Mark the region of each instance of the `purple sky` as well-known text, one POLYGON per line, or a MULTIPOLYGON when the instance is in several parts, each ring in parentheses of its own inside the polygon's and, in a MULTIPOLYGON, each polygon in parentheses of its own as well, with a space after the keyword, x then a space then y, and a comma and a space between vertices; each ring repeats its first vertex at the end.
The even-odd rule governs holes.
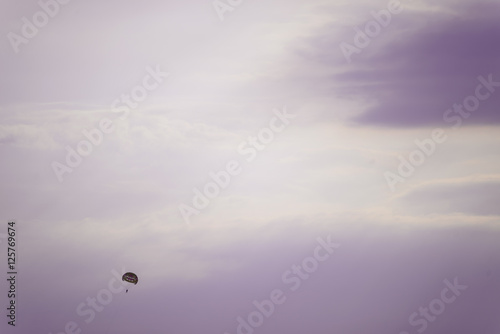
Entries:
POLYGON ((385 11, 391 1, 356 0, 266 1, 220 1, 228 10, 219 15, 212 1, 72 1, 54 6, 56 0, 40 0, 54 13, 34 36, 25 36, 34 17, 43 18, 39 1, 0 1, 0 140, 1 167, 0 228, 0 304, 3 308, 0 333, 60 333, 73 321, 83 333, 331 334, 336 333, 395 334, 500 334, 500 154, 500 110, 500 2, 487 0, 401 1, 401 11, 374 35, 367 47, 356 46, 357 28, 364 30, 375 12, 385 11), (7 221, 17 220, 17 327, 7 325, 7 221), (255 304, 271 299, 273 292, 279 295, 271 313, 257 327, 250 324, 260 314, 255 304), (128 270, 137 273, 140 282, 127 294, 114 279, 128 270), (200 208, 193 202, 198 190, 206 197, 212 184, 218 192, 200 208), (99 313, 86 304, 88 298, 101 298, 112 297, 99 313), (67 150, 81 152, 91 149, 70 167, 67 150), (347 59, 340 46, 348 44, 358 49, 347 59), (336 249, 322 246, 330 238, 336 249), (89 140, 84 133, 102 133, 89 140), (212 183, 216 172, 222 185, 212 183), (239 172, 229 173, 231 162, 239 172))

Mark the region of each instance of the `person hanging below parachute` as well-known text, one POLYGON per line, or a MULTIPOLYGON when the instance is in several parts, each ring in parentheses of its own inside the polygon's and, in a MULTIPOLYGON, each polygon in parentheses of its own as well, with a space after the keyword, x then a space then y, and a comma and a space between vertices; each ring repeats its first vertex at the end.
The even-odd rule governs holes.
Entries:
MULTIPOLYGON (((128 282, 129 283, 135 285, 138 283, 138 276, 134 273, 130 272, 126 272, 128 273, 123 274, 122 279, 122 281, 128 282)), ((129 288, 127 288, 126 291, 128 293, 129 288)))

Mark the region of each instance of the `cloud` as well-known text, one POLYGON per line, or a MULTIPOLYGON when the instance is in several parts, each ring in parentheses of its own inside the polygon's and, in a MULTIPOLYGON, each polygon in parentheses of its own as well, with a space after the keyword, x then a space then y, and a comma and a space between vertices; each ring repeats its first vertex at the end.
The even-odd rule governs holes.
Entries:
MULTIPOLYGON (((353 26, 371 18, 370 11, 384 8, 389 0, 309 0, 245 1, 220 22, 211 1, 178 1, 148 0, 141 2, 71 2, 16 55, 4 38, 0 87, 5 95, 0 104, 0 141, 3 221, 16 218, 19 229, 19 328, 0 323, 0 332, 61 333, 67 321, 77 321, 84 333, 236 333, 237 316, 247 317, 254 309, 253 301, 266 299, 274 288, 286 291, 287 301, 253 333, 388 333, 413 332, 407 317, 440 296, 444 279, 457 279, 470 288, 434 322, 426 333, 497 333, 499 328, 500 282, 498 198, 498 132, 490 107, 496 105, 496 95, 486 101, 464 124, 488 120, 491 127, 468 127, 453 133, 402 188, 396 199, 388 188, 382 173, 398 167, 398 157, 416 149, 413 139, 428 136, 430 132, 414 126, 437 124, 447 108, 475 91, 478 76, 494 72, 499 47, 494 43, 487 49, 487 37, 497 37, 496 2, 442 4, 413 1, 384 32, 348 64, 338 46, 354 37, 353 26), (192 204, 194 187, 201 188, 211 180, 209 173, 223 170, 232 159, 242 162, 243 170, 187 227, 179 212, 179 203, 192 204), (75 311, 77 306, 106 288, 114 270, 136 272, 141 280, 132 292, 117 294, 88 326, 75 311), (159 65, 173 75, 121 121, 110 109, 112 101, 141 84, 147 67, 159 65), (82 131, 95 128, 104 117, 116 120, 116 128, 104 138, 60 184, 52 168, 52 162, 67 163, 66 145, 75 148, 88 138, 82 131), (329 236, 342 247, 294 292, 282 280, 282 274, 311 255, 319 237, 329 236), (268 126, 274 108, 284 107, 297 118, 249 163, 236 148, 268 126), (393 126, 390 130, 372 125, 393 126)), ((0 11, 6 31, 20 31, 21 18, 39 9, 37 2, 4 5, 7 11, 0 11)), ((6 291, 7 280, 2 279, 0 291, 6 291)))
MULTIPOLYGON (((361 115, 354 118, 357 123, 387 126, 414 126, 443 124, 443 113, 455 103, 462 103, 467 96, 472 95, 478 83, 477 77, 492 74, 496 82, 500 81, 500 66, 498 62, 500 55, 500 46, 494 42, 500 39, 500 23, 490 14, 499 10, 500 5, 491 3, 481 3, 467 6, 452 14, 435 13, 415 14, 409 13, 405 15, 416 15, 413 29, 405 29, 393 40, 375 52, 367 52, 354 62, 354 69, 338 77, 357 86, 359 96, 373 102, 372 106, 361 115)), ((479 109, 466 121, 468 125, 499 123, 500 117, 497 108, 500 97, 500 92, 496 92, 494 96, 482 104, 479 109)))
POLYGON ((310 328, 317 333, 354 330, 358 333, 398 333, 403 330, 416 329, 408 324, 408 316, 441 295, 445 279, 452 281, 458 276, 458 283, 469 286, 454 303, 446 306, 446 311, 429 325, 429 333, 445 333, 453 326, 498 326, 498 318, 491 313, 499 307, 497 281, 500 274, 498 232, 480 224, 465 226, 452 225, 444 227, 416 224, 410 226, 399 222, 390 226, 374 221, 368 226, 345 220, 341 226, 329 221, 282 221, 270 222, 262 228, 242 225, 223 228, 202 227, 192 232, 170 228, 163 231, 161 225, 146 226, 128 231, 130 238, 107 229, 105 222, 92 222, 54 229, 35 225, 24 228, 25 241, 39 252, 24 252, 25 269, 20 286, 30 297, 29 303, 23 304, 24 317, 40 331, 55 332, 70 320, 76 321, 84 330, 99 333, 109 327, 119 328, 122 333, 145 331, 149 333, 164 333, 165 329, 179 333, 206 332, 236 334, 237 316, 246 317, 255 309, 253 302, 266 299, 274 288, 284 291, 286 300, 258 330, 264 334, 282 332, 298 334, 310 328), (115 294, 111 303, 95 315, 97 320, 87 325, 75 312, 76 307, 88 297, 94 297, 108 285, 112 269, 121 270, 122 266, 138 274, 141 282, 128 294, 115 294), (340 246, 328 260, 320 263, 317 269, 294 291, 282 278, 283 273, 313 254, 319 236, 324 239, 328 237, 340 246), (42 304, 45 317, 35 317, 42 304), (203 275, 190 276, 195 269, 203 275))
MULTIPOLYGON (((353 45, 355 32, 352 28, 357 26, 363 30, 366 23, 373 19, 366 8, 365 20, 348 25, 344 22, 333 21, 309 36, 300 40, 295 49, 305 65, 310 64, 316 69, 323 68, 323 75, 315 75, 316 83, 329 91, 331 96, 347 100, 352 99, 358 102, 359 108, 351 107, 350 122, 359 125, 371 125, 387 127, 409 127, 435 125, 445 125, 442 114, 456 103, 462 103, 467 96, 474 94, 480 76, 486 77, 492 73, 495 82, 500 82, 500 46, 497 42, 500 38, 500 23, 493 13, 500 11, 500 4, 489 1, 481 1, 450 5, 445 3, 421 8, 404 3, 404 11, 393 16, 389 25, 383 28, 380 34, 372 39, 369 45, 351 56, 352 63, 348 64, 339 47, 342 41, 353 45)), ((500 123, 500 115, 497 108, 500 101, 499 89, 488 99, 466 120, 465 125, 500 123)))
POLYGON ((484 177, 478 180, 471 179, 445 180, 434 182, 430 182, 415 188, 400 197, 399 200, 404 206, 412 212, 419 214, 450 214, 459 213, 478 216, 487 215, 500 215, 500 210, 499 206, 495 204, 500 196, 500 177, 490 177, 492 178, 484 177))

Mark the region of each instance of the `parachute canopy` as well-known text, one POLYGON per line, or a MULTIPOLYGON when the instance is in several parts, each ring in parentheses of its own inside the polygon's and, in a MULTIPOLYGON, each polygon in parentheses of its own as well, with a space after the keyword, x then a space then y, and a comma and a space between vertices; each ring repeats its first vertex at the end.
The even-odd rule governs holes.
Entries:
POLYGON ((137 275, 131 272, 127 272, 122 276, 122 280, 130 283, 134 284, 134 285, 138 283, 138 279, 137 275))

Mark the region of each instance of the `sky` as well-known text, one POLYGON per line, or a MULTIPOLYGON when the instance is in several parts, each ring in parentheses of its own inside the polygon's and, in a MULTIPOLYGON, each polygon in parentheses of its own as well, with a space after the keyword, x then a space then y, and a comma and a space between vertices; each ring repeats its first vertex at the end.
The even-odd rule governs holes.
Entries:
POLYGON ((301 333, 434 334, 500 334, 500 135, 500 21, 500 3, 495 0, 391 1, 367 0, 208 0, 158 1, 0 0, 0 201, 1 333, 86 334, 178 333, 249 334, 301 333), (125 272, 136 272, 139 284, 131 286, 120 280, 125 272), (8 269, 9 253, 15 253, 14 269, 8 269))

